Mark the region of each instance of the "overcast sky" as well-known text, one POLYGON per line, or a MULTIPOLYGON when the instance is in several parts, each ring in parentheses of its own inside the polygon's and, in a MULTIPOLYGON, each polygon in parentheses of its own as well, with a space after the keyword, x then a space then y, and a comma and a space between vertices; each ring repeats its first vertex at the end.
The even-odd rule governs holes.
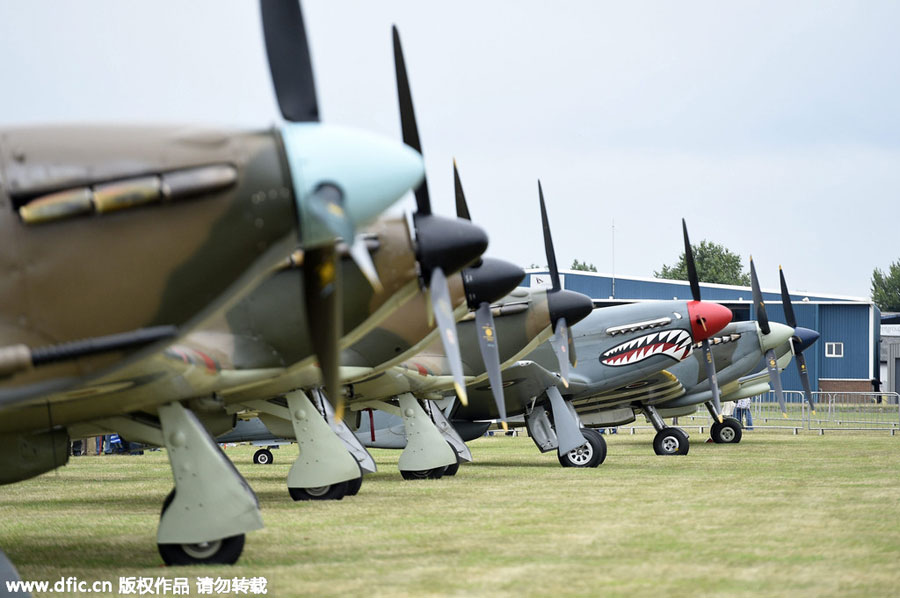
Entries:
MULTIPOLYGON (((645 276, 676 259, 682 247, 680 217, 686 217, 694 243, 705 238, 725 245, 745 258, 753 253, 764 287, 777 287, 777 266, 783 264, 791 289, 868 296, 871 271, 900 258, 896 219, 900 186, 900 2, 484 2, 354 2, 304 1, 323 120, 400 137, 389 27, 395 22, 401 31, 436 212, 453 213, 452 157, 456 155, 473 217, 491 236, 490 254, 526 265, 544 262, 535 180, 542 179, 561 268, 576 258, 594 263, 601 272, 645 276)), ((268 76, 257 5, 250 1, 5 1, 0 6, 0 126, 78 121, 191 123, 262 127, 281 121, 268 76)))

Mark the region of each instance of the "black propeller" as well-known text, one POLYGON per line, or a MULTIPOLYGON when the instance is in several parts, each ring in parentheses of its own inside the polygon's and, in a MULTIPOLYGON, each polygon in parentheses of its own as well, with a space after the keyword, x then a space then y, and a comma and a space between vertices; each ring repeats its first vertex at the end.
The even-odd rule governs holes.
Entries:
MULTIPOLYGON (((507 294, 520 284, 525 274, 522 269, 506 261, 490 258, 483 258, 473 266, 463 269, 462 274, 463 283, 469 308, 475 311, 476 334, 493 395, 501 420, 505 421, 507 417, 502 384, 502 378, 498 342, 491 304, 507 294)), ((454 183, 456 200, 457 216, 465 221, 471 219, 456 163, 454 159, 454 183)))
POLYGON ((318 122, 319 112, 309 48, 299 2, 291 0, 287 1, 261 0, 260 4, 268 61, 281 113, 286 120, 293 122, 318 122))
MULTIPOLYGON (((808 371, 805 358, 803 354, 805 347, 796 333, 790 340, 792 349, 805 394, 812 413, 815 414, 815 403, 811 388, 808 371)), ((797 324, 785 278, 781 266, 779 266, 780 281, 782 301, 787 325, 796 330, 797 324)))
MULTIPOLYGON (((426 177, 415 191, 417 210, 413 217, 416 234, 416 253, 422 279, 427 285, 431 308, 436 320, 454 380, 454 385, 461 402, 467 404, 462 365, 451 300, 445 272, 455 272, 478 259, 487 247, 487 237, 483 230, 466 220, 443 218, 432 213, 426 177)), ((394 25, 392 31, 397 86, 403 139, 406 144, 422 154, 422 149, 415 116, 410 87, 398 30, 394 25)))
POLYGON ((545 250, 551 277, 551 288, 547 293, 548 309, 554 333, 550 340, 551 346, 558 359, 560 376, 564 386, 568 387, 569 369, 577 364, 574 343, 569 323, 576 323, 588 315, 593 310, 593 302, 583 294, 562 289, 552 239, 541 182, 538 181, 540 203, 545 250))
MULTIPOLYGON (((712 394, 712 402, 716 417, 720 423, 723 421, 720 398, 720 393, 715 366, 711 352, 711 348, 708 338, 704 338, 701 343, 706 370, 712 394)), ((698 276, 686 225, 686 221, 682 218, 685 258, 685 262, 693 300, 698 302, 702 300, 698 276)), ((697 323, 706 331, 706 321, 699 317, 697 323)))
MULTIPOLYGON (((760 330, 764 335, 768 335, 771 331, 768 318, 755 267, 752 257, 750 255, 751 279, 752 296, 756 311, 756 319, 759 326, 760 330)), ((774 348, 770 348, 765 353, 766 366, 771 384, 784 417, 787 417, 787 412, 780 375, 777 364, 777 360, 774 348)))

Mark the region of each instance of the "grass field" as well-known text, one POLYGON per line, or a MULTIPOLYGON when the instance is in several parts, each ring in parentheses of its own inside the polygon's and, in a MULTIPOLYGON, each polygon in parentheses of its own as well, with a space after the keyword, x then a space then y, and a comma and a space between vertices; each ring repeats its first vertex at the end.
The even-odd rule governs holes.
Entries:
POLYGON ((527 438, 484 438, 470 444, 477 463, 463 466, 456 477, 416 482, 402 482, 396 468, 397 452, 373 451, 380 473, 367 477, 358 496, 331 503, 292 503, 283 484, 296 447, 276 450, 274 466, 253 466, 251 446, 227 449, 260 498, 266 529, 250 534, 239 564, 233 567, 164 569, 156 550, 155 531, 161 502, 171 487, 169 467, 163 451, 134 457, 81 457, 57 472, 0 489, 0 545, 17 565, 24 579, 53 581, 66 576, 118 582, 118 576, 189 577, 192 589, 196 577, 267 577, 269 596, 718 596, 898 596, 900 588, 900 438, 885 434, 827 435, 752 432, 737 446, 705 444, 695 431, 688 457, 658 457, 652 454, 650 433, 611 436, 607 461, 596 470, 561 469, 554 454, 540 455, 527 438))

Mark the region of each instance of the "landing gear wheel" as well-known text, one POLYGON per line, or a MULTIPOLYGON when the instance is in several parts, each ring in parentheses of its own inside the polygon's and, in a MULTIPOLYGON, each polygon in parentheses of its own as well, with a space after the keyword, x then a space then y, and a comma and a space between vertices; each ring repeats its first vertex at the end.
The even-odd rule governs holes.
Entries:
POLYGON ((560 464, 564 467, 574 467, 578 468, 593 467, 599 466, 605 459, 607 452, 606 442, 602 435, 596 430, 589 428, 582 428, 581 432, 587 442, 582 446, 558 457, 560 464))
MULTIPOLYGON (((193 544, 158 544, 158 550, 165 564, 169 566, 207 564, 234 564, 239 558, 242 552, 245 540, 245 533, 221 539, 193 544)), ((175 496, 174 488, 164 500, 161 516, 171 504, 175 496)))
POLYGON ((448 467, 444 466, 427 470, 411 471, 407 471, 401 470, 401 474, 404 480, 438 479, 442 477, 448 467))
POLYGON ((347 482, 348 488, 345 496, 355 496, 359 491, 361 487, 363 480, 362 473, 359 477, 354 479, 347 482))
POLYGON ((268 449, 263 448, 256 451, 253 457, 253 464, 259 464, 266 465, 274 463, 274 458, 272 452, 268 449))
POLYGON ((713 423, 710 433, 712 439, 714 443, 736 444, 740 442, 742 438, 742 425, 737 419, 728 417, 724 419, 722 423, 717 422, 713 423))
POLYGON ((688 436, 684 431, 679 428, 673 427, 666 427, 658 432, 655 437, 653 444, 656 455, 684 455, 688 454, 689 448, 689 443, 688 436))
POLYGON ((349 483, 345 481, 339 483, 326 486, 310 488, 288 488, 290 496, 294 501, 309 500, 341 500, 348 492, 348 487, 349 483))

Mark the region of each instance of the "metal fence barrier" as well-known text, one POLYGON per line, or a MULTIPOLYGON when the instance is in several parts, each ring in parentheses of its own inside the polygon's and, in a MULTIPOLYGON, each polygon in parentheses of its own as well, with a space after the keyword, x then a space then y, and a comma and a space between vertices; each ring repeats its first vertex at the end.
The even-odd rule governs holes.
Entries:
MULTIPOLYGON (((799 391, 784 391, 787 415, 783 416, 774 393, 770 391, 752 398, 751 413, 754 428, 792 430, 795 434, 802 430, 816 431, 820 434, 830 431, 886 431, 893 435, 900 434, 900 394, 885 392, 832 392, 818 391, 813 393, 816 411, 813 416, 803 393, 799 391)), ((679 425, 700 426, 702 430, 712 424, 712 419, 705 411, 680 419, 679 425)))

